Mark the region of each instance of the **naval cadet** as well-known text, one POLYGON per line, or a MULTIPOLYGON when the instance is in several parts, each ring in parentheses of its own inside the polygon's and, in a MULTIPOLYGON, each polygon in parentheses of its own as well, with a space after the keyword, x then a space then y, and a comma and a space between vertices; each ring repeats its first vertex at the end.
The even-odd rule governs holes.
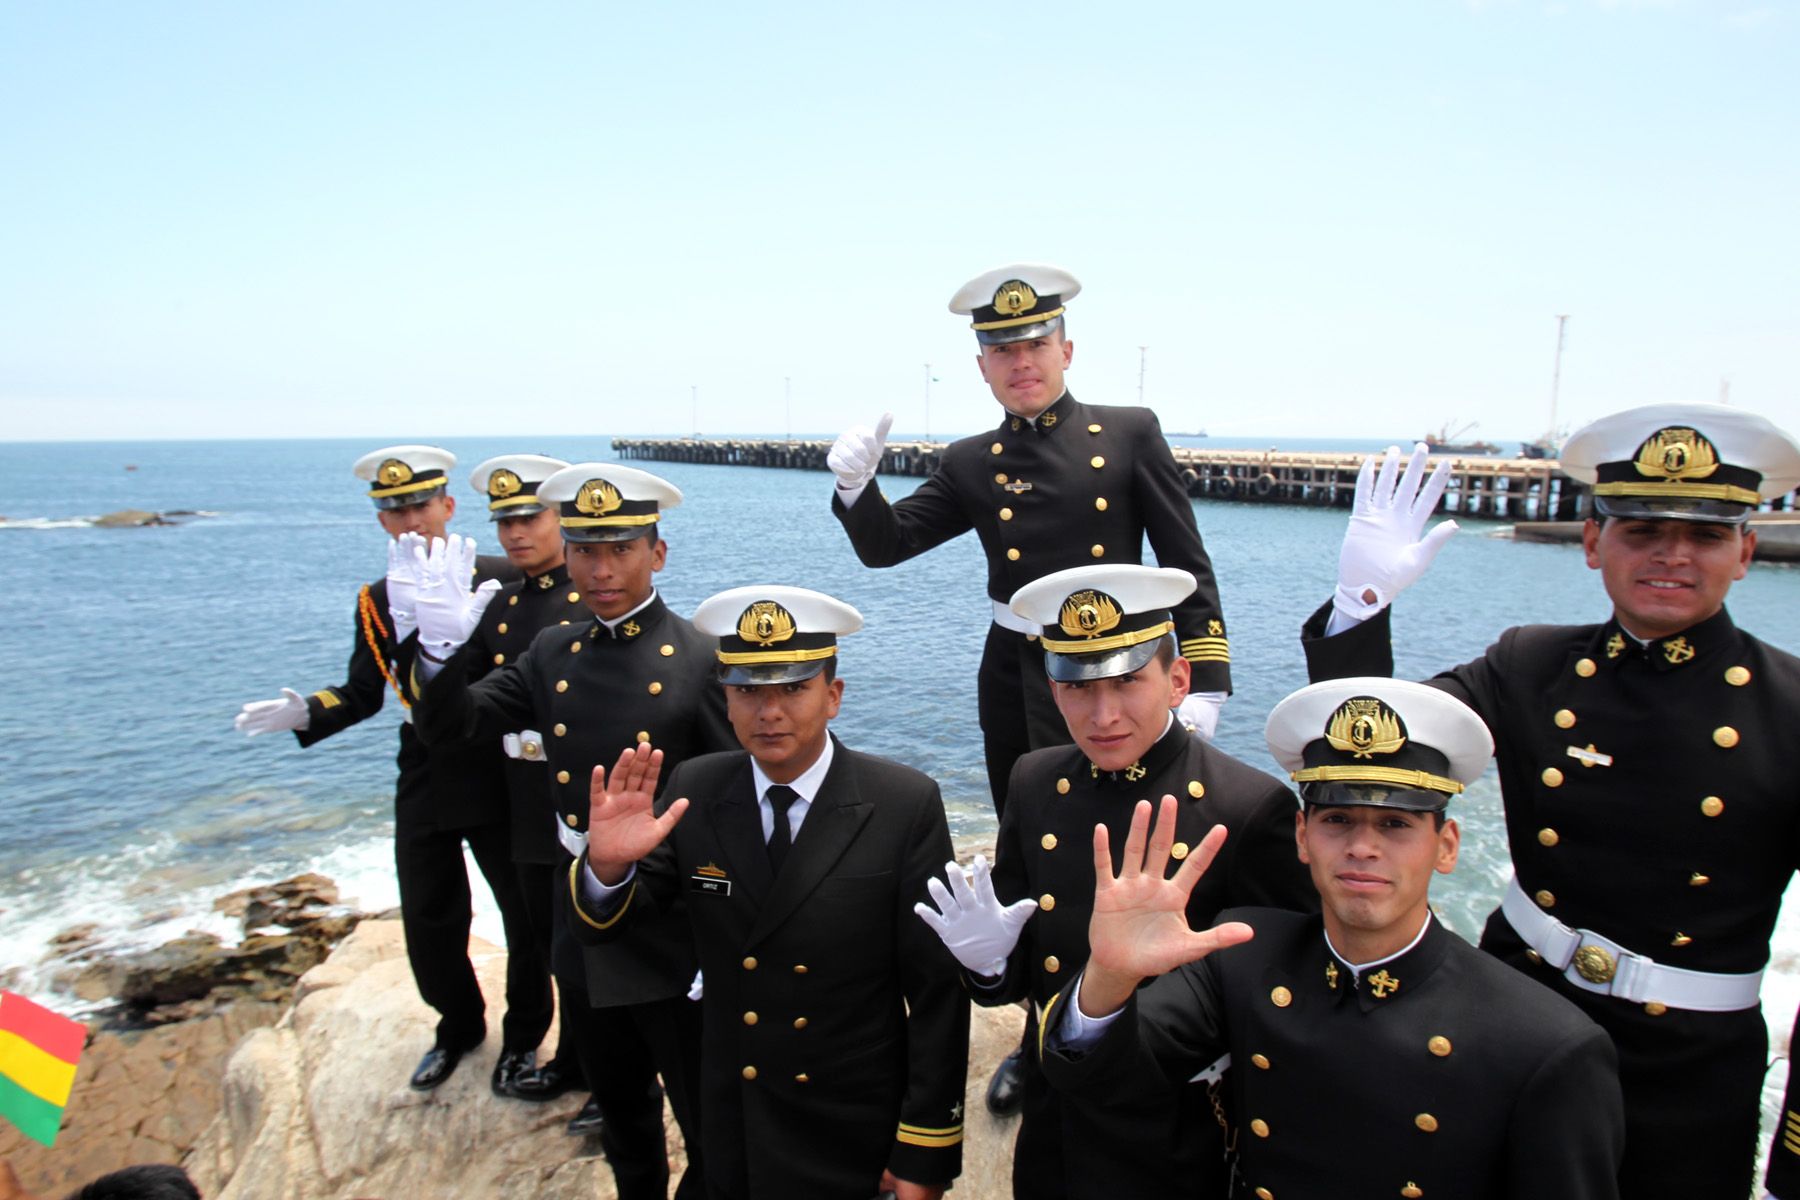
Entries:
MULTIPOLYGON (((1041 1012, 1086 960, 1095 866, 1086 846, 1097 823, 1121 843, 1138 799, 1171 794, 1177 797, 1174 857, 1182 860, 1215 824, 1231 831, 1222 857, 1187 899, 1187 918, 1198 927, 1211 923, 1222 908, 1252 904, 1311 911, 1318 901, 1292 843, 1298 800, 1284 784, 1188 734, 1173 718, 1189 683, 1190 666, 1176 651, 1173 613, 1193 592, 1194 578, 1183 570, 1120 564, 1061 570, 1025 586, 1012 599, 1010 609, 1039 631, 1044 667, 1073 745, 1035 750, 1019 759, 1012 773, 991 878, 979 856, 970 879, 953 863, 946 866, 949 889, 934 879, 930 886, 942 912, 921 904, 918 911, 960 959, 976 1002, 990 1006, 1027 999, 1041 1012)), ((1227 1185, 1224 1144, 1212 1079, 1164 1084, 1159 1077, 1134 1092, 1096 1102, 1050 1088, 1033 1053, 1025 1057, 1022 1117, 1013 1159, 1013 1194, 1021 1200, 1115 1195, 1225 1197, 1227 1185)))
MULTIPOLYGON (((1792 728, 1800 703, 1800 660, 1738 629, 1724 605, 1728 591, 1747 572, 1757 537, 1746 525, 1753 507, 1800 484, 1800 443, 1759 416, 1716 404, 1665 404, 1618 412, 1577 431, 1562 450, 1562 471, 1592 489, 1594 513, 1583 528, 1583 553, 1611 600, 1612 614, 1600 624, 1510 628, 1480 657, 1429 681, 1479 712, 1495 739, 1514 878, 1481 937, 1483 947, 1569 998, 1607 1030, 1617 1047, 1629 1129, 1620 1188, 1627 1197, 1740 1198, 1750 1189, 1768 1041, 1758 993, 1783 892, 1795 868, 1800 814, 1794 791, 1800 763, 1792 728)), ((1394 451, 1371 492, 1366 464, 1334 599, 1308 621, 1303 638, 1313 678, 1392 672, 1388 604, 1431 560, 1431 538, 1419 539, 1442 475, 1421 489, 1422 446, 1396 489, 1394 451)))
POLYGON ((1230 1105, 1240 1125, 1237 1198, 1328 1196, 1347 1200, 1448 1197, 1488 1200, 1612 1200, 1625 1130, 1613 1049, 1605 1034, 1571 1003, 1475 949, 1441 924, 1428 905, 1431 876, 1455 869, 1461 837, 1447 802, 1483 772, 1493 745, 1478 716, 1436 688, 1382 678, 1352 678, 1305 687, 1274 708, 1266 728, 1271 752, 1300 785, 1305 810, 1294 818, 1294 840, 1323 904, 1317 916, 1252 907, 1226 910, 1216 927, 1196 933, 1187 917, 1187 897, 1228 839, 1218 827, 1177 863, 1174 797, 1164 796, 1156 828, 1146 836, 1151 805, 1140 801, 1115 875, 1108 827, 1093 831, 1096 885, 1089 965, 1077 984, 1046 1012, 1045 1068, 1056 1086, 1101 1100, 1136 1094, 1148 1072, 1183 1080, 1224 1050, 1231 1055, 1230 1105))
MULTIPOLYGON (((470 889, 463 851, 465 842, 496 899, 509 947, 523 952, 509 959, 506 1012, 497 1081, 537 1045, 548 1022, 552 1001, 548 982, 533 965, 524 899, 511 867, 508 824, 497 799, 504 789, 499 742, 444 741, 427 749, 415 730, 410 709, 399 731, 395 801, 396 865, 408 957, 421 997, 440 1014, 435 1040, 410 1080, 412 1088, 428 1091, 445 1082, 463 1055, 485 1040, 485 1005, 467 950, 471 915, 470 889)), ((446 485, 455 455, 436 447, 404 444, 373 451, 353 465, 354 476, 367 482, 379 522, 390 537, 389 575, 363 587, 358 595, 347 681, 304 696, 285 688, 283 699, 246 704, 235 722, 248 735, 290 730, 305 748, 378 713, 391 687, 405 709, 403 646, 416 624, 412 558, 400 539, 443 539, 456 507, 446 485)), ((466 590, 472 581, 488 592, 518 573, 504 559, 476 559, 470 542, 454 563, 466 590)))
MULTIPOLYGON (((668 555, 659 518, 682 502, 680 490, 653 474, 620 465, 588 462, 558 470, 536 489, 541 503, 556 506, 572 585, 591 616, 580 625, 544 627, 525 651, 470 683, 474 654, 464 642, 475 622, 456 612, 475 603, 467 592, 443 599, 447 623, 421 600, 420 729, 428 741, 499 737, 524 728, 541 733, 561 848, 558 879, 585 849, 589 775, 630 746, 654 741, 672 761, 735 745, 720 689, 712 677, 716 642, 668 608, 653 584, 668 555)), ((687 1145, 689 1166, 676 1195, 698 1196, 703 1176, 697 1122, 699 1005, 685 998, 697 969, 685 912, 677 908, 638 923, 615 944, 583 950, 568 931, 566 905, 558 904, 551 961, 558 985, 587 1007, 576 1049, 595 1104, 579 1118, 576 1133, 596 1127, 625 1200, 666 1195, 669 1174, 658 1073, 687 1145)))
MULTIPOLYGON (((1022 586, 1053 572, 1079 565, 1140 564, 1146 535, 1160 565, 1186 570, 1197 580, 1195 590, 1173 613, 1179 652, 1191 664, 1191 688, 1180 707, 1179 721, 1210 738, 1231 685, 1229 644, 1211 563, 1198 531, 1191 502, 1155 414, 1147 408, 1089 405, 1076 400, 1064 384, 1075 346, 1067 337, 1065 309, 1082 285, 1057 267, 1025 263, 995 268, 964 284, 950 300, 950 311, 970 317, 978 345, 977 366, 1004 414, 996 430, 955 441, 943 451, 940 468, 908 496, 890 505, 875 482, 892 416, 873 430, 858 426, 839 436, 827 460, 837 478, 832 505, 860 560, 871 568, 893 566, 974 528, 987 562, 991 619, 978 676, 978 709, 991 794, 1002 816, 1013 763, 1029 749, 1068 743, 1068 733, 1048 688, 1035 626, 1014 613, 1007 603, 1022 586)), ((1022 1098, 1019 1054, 1013 1054, 996 1074, 987 1101, 996 1113, 1015 1112, 1022 1098)))
POLYGON ((952 849, 938 786, 918 770, 850 749, 829 733, 845 689, 837 673, 837 639, 862 626, 856 609, 822 593, 796 587, 752 586, 721 592, 696 609, 695 626, 717 638, 718 675, 741 750, 688 759, 659 788, 664 752, 644 745, 620 757, 610 776, 594 772, 586 867, 570 874, 578 935, 601 944, 684 904, 691 918, 705 980, 702 1129, 709 1193, 716 1200, 847 1200, 882 1193, 904 1200, 936 1200, 960 1170, 970 1010, 953 960, 909 910, 952 849))
MULTIPOLYGON (((512 454, 487 459, 474 468, 469 480, 484 498, 503 551, 523 577, 505 585, 487 607, 470 641, 470 681, 520 656, 542 628, 586 621, 589 612, 569 580, 558 513, 537 496, 540 484, 569 463, 542 455, 512 454)), ((549 987, 556 868, 563 857, 556 833, 557 821, 541 731, 526 728, 502 737, 513 861, 533 939, 531 947, 509 947, 509 956, 522 955, 549 987)), ((576 1048, 588 1006, 574 1004, 574 994, 565 988, 559 997, 558 1045, 550 1061, 540 1066, 529 1052, 513 1059, 503 1054, 492 1084, 497 1095, 544 1102, 585 1084, 576 1048)), ((545 1028, 537 1030, 540 1042, 551 1014, 545 1010, 545 1028)))

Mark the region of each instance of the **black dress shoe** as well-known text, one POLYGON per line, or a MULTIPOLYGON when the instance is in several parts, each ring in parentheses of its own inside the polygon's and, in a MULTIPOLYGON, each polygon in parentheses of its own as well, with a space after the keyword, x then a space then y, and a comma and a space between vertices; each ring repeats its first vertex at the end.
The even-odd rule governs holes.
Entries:
POLYGON ((410 1080, 410 1087, 415 1090, 429 1091, 438 1087, 450 1077, 464 1052, 460 1050, 442 1046, 434 1046, 420 1061, 410 1080))
POLYGON ((600 1133, 605 1121, 597 1102, 591 1096, 566 1127, 566 1132, 571 1135, 580 1136, 600 1133))
POLYGON ((521 1073, 515 1077, 508 1095, 516 1099, 534 1102, 543 1102, 557 1098, 583 1085, 583 1080, 579 1067, 572 1062, 554 1060, 542 1066, 521 1073))
POLYGON ((516 1089, 520 1080, 536 1073, 535 1051, 503 1050, 498 1058, 491 1079, 493 1093, 502 1097, 517 1098, 519 1094, 516 1089))
POLYGON ((1022 1108, 1024 1084, 1020 1050, 1016 1050, 1003 1060, 994 1073, 986 1093, 986 1106, 993 1115, 1005 1117, 1015 1114, 1022 1108))

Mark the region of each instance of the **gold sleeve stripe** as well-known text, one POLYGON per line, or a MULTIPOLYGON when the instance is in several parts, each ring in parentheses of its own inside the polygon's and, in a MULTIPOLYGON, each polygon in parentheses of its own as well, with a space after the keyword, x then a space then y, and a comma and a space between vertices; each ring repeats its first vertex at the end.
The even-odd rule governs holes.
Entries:
POLYGON ((408 684, 412 697, 415 701, 421 699, 422 690, 417 677, 417 666, 416 658, 413 664, 409 669, 408 684))
POLYGON ((322 708, 328 710, 340 706, 342 702, 334 691, 328 689, 313 693, 312 697, 318 700, 322 708))
POLYGON ((604 921, 596 921, 587 915, 580 901, 578 874, 583 860, 577 857, 571 864, 569 876, 571 899, 574 910, 581 920, 593 929, 604 930, 611 928, 628 910, 634 897, 637 884, 635 878, 616 914, 604 921))
POLYGON ((1061 1001, 1062 993, 1058 992, 1047 1002, 1038 1021, 1037 1036, 1038 1058, 1042 1060, 1044 1035, 1053 1017, 1056 1005, 1061 1001))
POLYGON ((924 1127, 900 1121, 899 1126, 900 1131, 924 1135, 943 1135, 960 1134, 964 1127, 961 1123, 950 1126, 942 1127, 924 1127))
POLYGON ((896 1140, 904 1144, 930 1148, 939 1148, 957 1145, 963 1141, 964 1137, 961 1127, 956 1127, 953 1133, 939 1134, 927 1134, 912 1132, 908 1126, 902 1124, 896 1134, 896 1140))
POLYGON ((1229 663, 1231 659, 1230 653, 1226 651, 1209 651, 1204 653, 1184 652, 1181 656, 1190 662, 1220 662, 1229 663))

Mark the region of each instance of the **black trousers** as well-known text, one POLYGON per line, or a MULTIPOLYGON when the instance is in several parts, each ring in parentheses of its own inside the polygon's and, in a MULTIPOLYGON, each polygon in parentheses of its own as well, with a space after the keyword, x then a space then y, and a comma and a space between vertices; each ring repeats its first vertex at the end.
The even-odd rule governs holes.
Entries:
MULTIPOLYGON (((514 867, 524 905, 531 936, 532 950, 547 987, 551 976, 552 948, 556 894, 554 890, 562 877, 553 863, 515 862, 514 867)), ((556 987, 559 1034, 556 1049, 550 1060, 566 1066, 580 1064, 576 1048, 587 1006, 584 998, 577 1006, 566 987, 556 987)), ((538 1041, 542 1041, 543 1031, 539 1031, 538 1041)), ((509 956, 514 952, 509 945, 509 956)))
POLYGON ((1040 641, 997 625, 990 625, 978 677, 978 709, 991 792, 997 816, 1002 812, 1009 777, 1015 761, 1029 750, 1071 743, 1066 724, 1056 707, 1044 666, 1040 641))
POLYGON ((509 951, 503 1036, 506 1049, 533 1049, 547 1030, 553 1003, 549 980, 534 951, 522 893, 510 859, 510 834, 505 821, 456 830, 426 829, 402 814, 396 822, 395 853, 407 954, 421 998, 440 1014, 436 1044, 467 1050, 485 1038, 485 1005, 468 952, 472 897, 462 849, 465 839, 499 907, 509 951))

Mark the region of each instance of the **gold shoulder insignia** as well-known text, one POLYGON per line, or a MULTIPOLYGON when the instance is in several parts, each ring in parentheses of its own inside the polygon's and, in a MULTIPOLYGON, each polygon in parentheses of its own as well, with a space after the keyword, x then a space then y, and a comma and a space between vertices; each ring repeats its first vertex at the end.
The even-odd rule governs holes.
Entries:
POLYGON ((1326 740, 1335 750, 1352 752, 1355 758, 1371 758, 1376 754, 1392 754, 1402 748, 1407 740, 1401 730, 1398 716, 1377 699, 1362 697, 1349 699, 1332 714, 1326 732, 1326 740))

